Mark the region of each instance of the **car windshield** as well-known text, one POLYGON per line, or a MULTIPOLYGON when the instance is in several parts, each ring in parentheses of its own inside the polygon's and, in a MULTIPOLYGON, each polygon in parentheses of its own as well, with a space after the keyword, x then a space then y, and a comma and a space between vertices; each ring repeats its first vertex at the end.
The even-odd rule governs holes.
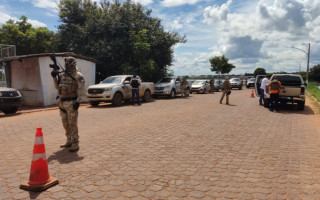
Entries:
POLYGON ((234 82, 240 82, 240 79, 239 78, 235 78, 230 81, 234 82))
POLYGON ((175 78, 163 78, 158 82, 161 83, 169 83, 175 80, 173 79, 175 78))
POLYGON ((204 84, 204 81, 196 81, 191 84, 196 85, 204 84))
POLYGON ((302 84, 301 79, 299 76, 275 76, 271 79, 274 79, 275 77, 280 81, 282 85, 298 86, 300 86, 302 84))
POLYGON ((250 78, 252 79, 249 79, 250 82, 255 82, 255 78, 250 78))
POLYGON ((101 82, 103 83, 121 83, 123 79, 123 77, 110 77, 106 78, 106 79, 101 82))

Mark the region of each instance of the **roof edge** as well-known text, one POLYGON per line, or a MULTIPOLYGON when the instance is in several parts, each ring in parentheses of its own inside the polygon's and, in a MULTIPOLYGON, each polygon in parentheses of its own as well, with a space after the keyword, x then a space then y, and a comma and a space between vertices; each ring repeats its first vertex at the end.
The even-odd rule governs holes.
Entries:
MULTIPOLYGON (((15 56, 0 58, 0 62, 10 62, 16 60, 18 60, 26 58, 39 57, 44 57, 49 56, 53 53, 44 53, 40 54, 35 54, 23 55, 15 56)), ((73 52, 62 52, 58 53, 54 53, 56 57, 66 57, 71 56, 77 58, 79 58, 96 63, 96 61, 95 59, 80 55, 73 52)))

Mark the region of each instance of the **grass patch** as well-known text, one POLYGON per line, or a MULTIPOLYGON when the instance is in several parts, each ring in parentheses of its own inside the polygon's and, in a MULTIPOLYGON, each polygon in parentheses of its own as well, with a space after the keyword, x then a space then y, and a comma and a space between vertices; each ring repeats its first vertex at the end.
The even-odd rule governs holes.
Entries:
POLYGON ((314 82, 309 82, 308 84, 307 91, 310 95, 314 97, 320 102, 320 90, 316 87, 320 86, 320 83, 314 82))
POLYGON ((313 105, 315 107, 315 111, 318 115, 320 112, 320 89, 319 91, 318 87, 320 84, 320 83, 314 82, 309 82, 308 85, 307 89, 308 95, 314 97, 311 101, 313 105))

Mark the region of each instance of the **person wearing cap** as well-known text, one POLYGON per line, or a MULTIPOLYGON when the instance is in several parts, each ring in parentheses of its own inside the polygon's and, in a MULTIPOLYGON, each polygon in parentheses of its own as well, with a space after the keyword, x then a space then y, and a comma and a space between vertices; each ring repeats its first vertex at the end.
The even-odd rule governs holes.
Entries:
POLYGON ((79 150, 79 138, 77 121, 78 117, 78 110, 81 100, 84 95, 84 87, 85 83, 83 75, 81 74, 76 66, 76 59, 73 57, 66 57, 65 60, 65 71, 59 72, 59 70, 54 70, 50 73, 53 78, 55 88, 58 90, 58 96, 57 98, 60 111, 60 115, 62 119, 62 123, 65 130, 65 134, 67 139, 66 143, 59 146, 62 148, 69 148, 70 153, 71 152, 79 150))
POLYGON ((226 97, 226 104, 229 105, 229 96, 231 92, 231 84, 229 80, 229 77, 225 77, 225 80, 223 84, 223 88, 222 88, 223 90, 222 95, 220 101, 220 103, 221 105, 224 98, 225 95, 226 97))

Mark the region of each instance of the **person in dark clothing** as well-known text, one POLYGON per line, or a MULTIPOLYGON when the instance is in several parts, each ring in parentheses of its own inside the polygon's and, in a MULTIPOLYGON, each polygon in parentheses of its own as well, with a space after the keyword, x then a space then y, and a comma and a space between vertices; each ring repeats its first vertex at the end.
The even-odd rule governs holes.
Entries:
POLYGON ((134 75, 130 82, 130 84, 132 88, 132 97, 131 104, 134 105, 134 99, 136 95, 138 105, 142 105, 140 103, 139 88, 140 84, 141 86, 141 81, 135 76, 137 75, 134 75))
POLYGON ((275 78, 266 86, 269 87, 270 101, 270 106, 269 110, 272 111, 275 109, 277 110, 275 111, 279 111, 278 107, 279 95, 280 89, 282 89, 283 88, 280 81, 276 78, 275 78))

